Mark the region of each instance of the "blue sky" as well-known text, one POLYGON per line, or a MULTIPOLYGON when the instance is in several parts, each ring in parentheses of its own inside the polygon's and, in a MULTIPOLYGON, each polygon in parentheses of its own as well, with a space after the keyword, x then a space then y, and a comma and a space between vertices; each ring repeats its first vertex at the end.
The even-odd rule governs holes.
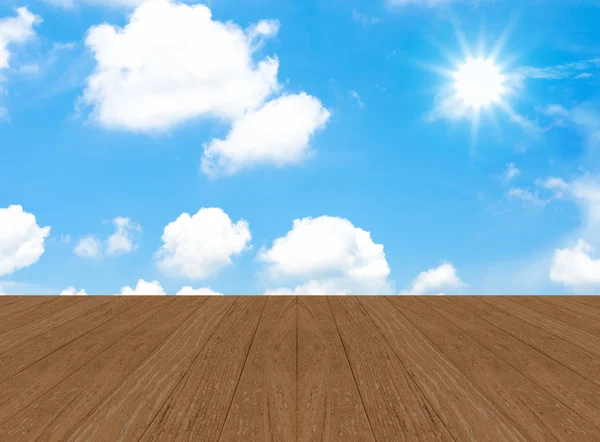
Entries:
POLYGON ((294 293, 416 293, 519 294, 592 293, 600 289, 600 45, 600 1, 419 1, 263 0, 187 2, 160 0, 7 0, 0 7, 0 293, 55 294, 65 291, 94 294, 145 292, 213 291, 228 294, 294 293), (502 79, 502 93, 481 109, 457 99, 454 75, 469 58, 490 59, 502 79))

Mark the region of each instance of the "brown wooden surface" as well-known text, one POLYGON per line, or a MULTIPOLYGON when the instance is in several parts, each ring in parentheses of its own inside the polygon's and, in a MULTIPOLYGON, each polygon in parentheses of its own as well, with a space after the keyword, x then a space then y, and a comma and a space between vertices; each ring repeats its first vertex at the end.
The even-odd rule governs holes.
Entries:
POLYGON ((169 297, 19 297, 0 297, 0 441, 219 441, 470 441, 600 441, 600 297, 169 297))

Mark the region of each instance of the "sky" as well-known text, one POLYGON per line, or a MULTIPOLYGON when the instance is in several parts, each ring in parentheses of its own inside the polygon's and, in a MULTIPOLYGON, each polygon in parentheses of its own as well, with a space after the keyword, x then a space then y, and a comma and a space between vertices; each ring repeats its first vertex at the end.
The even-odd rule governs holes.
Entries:
POLYGON ((0 294, 587 294, 600 292, 600 0, 374 0, 239 0, 4 0, 0 5, 0 294))

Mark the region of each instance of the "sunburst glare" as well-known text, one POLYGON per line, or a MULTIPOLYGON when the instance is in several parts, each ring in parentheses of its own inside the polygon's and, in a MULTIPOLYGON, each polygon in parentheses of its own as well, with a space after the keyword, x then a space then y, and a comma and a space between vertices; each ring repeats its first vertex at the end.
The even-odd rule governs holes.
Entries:
POLYGON ((479 57, 477 58, 468 58, 464 63, 459 66, 457 70, 453 75, 454 83, 453 85, 457 99, 467 106, 476 110, 494 103, 498 103, 502 97, 505 91, 505 78, 502 74, 492 58, 487 58, 479 57))

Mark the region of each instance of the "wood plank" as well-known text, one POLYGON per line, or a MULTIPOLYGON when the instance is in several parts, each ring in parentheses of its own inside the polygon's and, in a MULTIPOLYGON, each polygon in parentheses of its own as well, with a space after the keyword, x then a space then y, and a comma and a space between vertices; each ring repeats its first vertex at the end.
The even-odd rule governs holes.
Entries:
POLYGON ((577 302, 573 297, 569 296, 556 296, 551 299, 545 298, 544 299, 554 304, 567 309, 576 314, 584 317, 591 318, 595 319, 596 321, 600 320, 600 310, 596 309, 590 307, 577 302))
POLYGON ((481 393, 463 373, 399 312, 395 310, 389 301, 382 297, 361 298, 361 303, 411 376, 455 440, 466 441, 526 440, 526 437, 516 426, 497 406, 481 393), (458 401, 457 398, 466 398, 458 401))
POLYGON ((596 295, 592 296, 577 296, 572 297, 573 300, 589 307, 595 308, 600 310, 600 296, 596 295))
POLYGON ((72 298, 62 297, 53 297, 45 302, 39 303, 27 309, 22 310, 2 319, 0 325, 0 339, 2 339, 2 335, 16 329, 33 322, 67 307, 83 300, 82 297, 78 297, 77 301, 73 302, 72 298))
POLYGON ((14 314, 31 308, 45 303, 51 301, 51 298, 43 296, 30 296, 26 297, 21 297, 15 302, 11 303, 0 310, 0 319, 4 320, 4 319, 14 314))
POLYGON ((471 337, 556 398, 587 421, 580 423, 582 431, 591 434, 596 434, 600 441, 600 387, 596 385, 540 352, 478 316, 468 309, 462 306, 461 300, 453 297, 425 298, 421 300, 431 307, 471 337))
POLYGON ((23 299, 24 299, 24 296, 14 295, 0 295, 0 309, 4 308, 14 303, 23 299))
POLYGON ((254 338, 227 416, 220 440, 292 441, 296 439, 297 431, 297 306, 296 297, 268 297, 263 314, 254 338))
POLYGON ((213 441, 218 440, 223 427, 254 337, 266 303, 266 297, 244 297, 239 299, 230 313, 219 326, 173 393, 168 399, 140 441, 213 441))
POLYGON ((460 304, 465 308, 493 324, 513 336, 584 377, 589 381, 600 386, 600 360, 576 346, 553 334, 539 328, 519 318, 512 316, 505 310, 488 303, 483 302, 476 297, 460 297, 460 304))
POLYGON ((298 297, 298 437, 298 441, 317 442, 375 441, 348 361, 326 297, 321 296, 298 297))
POLYGON ((11 349, 0 356, 0 382, 4 381, 20 371, 80 337, 110 320, 114 317, 134 306, 137 301, 130 298, 119 297, 103 303, 95 309, 89 309, 81 315, 54 328, 47 328, 45 332, 11 349))
POLYGON ((82 300, 73 298, 73 302, 64 308, 33 322, 20 327, 2 335, 0 342, 0 355, 2 355, 11 349, 29 340, 48 332, 77 317, 98 308, 112 300, 111 297, 86 297, 82 300))
POLYGON ((179 327, 185 327, 207 298, 187 297, 173 300, 162 298, 153 298, 157 300, 150 306, 152 315, 116 343, 38 399, 0 427, 0 440, 9 440, 13 442, 42 441, 60 441, 109 394, 140 364, 179 327), (163 308, 155 303, 160 300, 170 302, 163 308))
POLYGON ((548 304, 539 302, 533 302, 522 297, 518 297, 524 299, 516 299, 517 297, 511 297, 510 299, 506 297, 482 297, 479 299, 505 309, 508 313, 527 321, 532 324, 558 336, 578 346, 589 353, 596 356, 600 356, 600 338, 580 330, 561 321, 556 320, 547 315, 545 311, 549 311, 548 304), (537 308, 543 309, 545 313, 540 313, 533 308, 526 305, 527 303, 532 304, 541 304, 537 308))
POLYGON ((434 441, 449 441, 453 440, 435 412, 387 343, 375 325, 361 307, 356 297, 328 297, 336 325, 348 357, 349 362, 357 383, 375 438, 382 441, 419 441, 423 440, 434 441))
POLYGON ((581 434, 577 430, 577 424, 583 420, 571 410, 484 347, 416 297, 403 297, 391 298, 396 307, 450 359, 466 374, 477 387, 501 408, 531 439, 540 441, 559 440, 594 440, 583 437, 573 439, 572 434, 581 434))
MULTIPOLYGON (((172 300, 163 298, 159 299, 154 298, 151 303, 146 300, 130 300, 128 309, 108 320, 92 331, 76 339, 40 360, 28 366, 0 384, 0 390, 4 393, 0 399, 0 424, 9 419, 29 404, 80 368, 104 350, 110 346, 165 305, 172 300)), ((16 353, 16 358, 27 358, 26 351, 16 353)), ((18 366, 25 365, 21 362, 18 366)))
POLYGON ((201 350, 236 300, 229 297, 211 297, 166 340, 140 365, 131 372, 117 388, 99 403, 97 407, 76 425, 63 440, 107 441, 139 439, 171 393, 186 373, 201 350))
POLYGON ((582 330, 595 336, 600 338, 600 321, 587 315, 578 314, 566 307, 560 301, 554 300, 554 296, 544 296, 542 297, 531 298, 520 300, 516 299, 514 300, 536 311, 579 330, 582 330))

